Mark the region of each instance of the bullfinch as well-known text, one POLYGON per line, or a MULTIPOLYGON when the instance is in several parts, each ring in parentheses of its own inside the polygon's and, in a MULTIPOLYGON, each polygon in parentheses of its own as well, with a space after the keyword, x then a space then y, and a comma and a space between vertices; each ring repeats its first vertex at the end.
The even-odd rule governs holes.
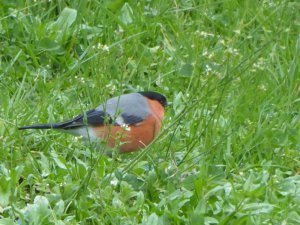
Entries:
POLYGON ((135 151, 143 148, 150 144, 159 132, 161 128, 164 115, 164 111, 167 104, 167 100, 165 96, 156 92, 147 91, 145 92, 141 92, 125 94, 110 99, 96 108, 88 111, 64 122, 47 124, 39 124, 19 127, 19 130, 32 129, 53 129, 72 134, 77 136, 81 136, 86 139, 97 142, 104 142, 107 148, 119 147, 120 153, 125 153, 135 151))

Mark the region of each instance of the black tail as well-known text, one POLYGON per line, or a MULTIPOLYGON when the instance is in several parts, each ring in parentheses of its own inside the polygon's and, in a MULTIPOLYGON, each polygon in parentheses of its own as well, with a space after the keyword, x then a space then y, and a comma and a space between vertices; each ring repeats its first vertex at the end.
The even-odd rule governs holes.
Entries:
POLYGON ((18 128, 19 130, 32 129, 67 129, 65 130, 70 129, 83 126, 85 125, 79 121, 78 123, 75 119, 77 118, 74 118, 74 119, 67 121, 59 123, 47 124, 36 124, 27 126, 23 126, 18 128))
POLYGON ((105 122, 105 118, 108 117, 110 123, 114 122, 113 121, 109 115, 107 113, 93 109, 89 111, 85 114, 81 114, 77 116, 70 120, 64 122, 48 124, 38 124, 26 126, 23 126, 18 128, 19 130, 32 129, 62 129, 66 130, 80 127, 88 125, 103 125, 105 122), (86 123, 84 119, 86 115, 86 123))
POLYGON ((37 124, 35 125, 23 126, 18 128, 19 130, 32 129, 55 129, 56 127, 55 125, 57 124, 37 124))

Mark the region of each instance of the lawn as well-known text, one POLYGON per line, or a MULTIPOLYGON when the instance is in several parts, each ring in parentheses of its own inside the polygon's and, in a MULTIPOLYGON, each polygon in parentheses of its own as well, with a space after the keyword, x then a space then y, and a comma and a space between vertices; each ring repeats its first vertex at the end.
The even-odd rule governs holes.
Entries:
POLYGON ((0 8, 0 224, 8 225, 15 224, 138 224, 154 225, 159 224, 300 224, 300 12, 300 2, 296 0, 186 0, 162 1, 155 0, 137 1, 33 0, 1 0, 0 8), (155 141, 143 151, 121 155, 114 151, 112 158, 105 156, 94 144, 75 137, 50 130, 37 130, 19 131, 17 126, 63 121, 93 108, 113 96, 144 90, 152 90, 164 94, 171 103, 166 112, 162 131, 155 141))

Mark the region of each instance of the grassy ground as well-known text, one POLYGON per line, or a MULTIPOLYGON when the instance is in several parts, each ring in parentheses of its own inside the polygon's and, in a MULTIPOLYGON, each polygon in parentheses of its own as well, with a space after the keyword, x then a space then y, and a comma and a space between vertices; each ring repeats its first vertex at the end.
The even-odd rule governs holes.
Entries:
POLYGON ((255 224, 300 224, 300 178, 299 174, 300 156, 300 74, 299 70, 300 54, 300 2, 289 0, 229 0, 121 1, 10 1, 2 0, 0 6, 0 184, 0 224, 24 223, 25 219, 31 224, 255 224), (154 90, 165 94, 172 104, 167 111, 161 135, 149 148, 142 152, 107 158, 91 145, 73 137, 51 131, 18 131, 17 126, 65 120, 96 106, 111 96, 141 90, 154 90))

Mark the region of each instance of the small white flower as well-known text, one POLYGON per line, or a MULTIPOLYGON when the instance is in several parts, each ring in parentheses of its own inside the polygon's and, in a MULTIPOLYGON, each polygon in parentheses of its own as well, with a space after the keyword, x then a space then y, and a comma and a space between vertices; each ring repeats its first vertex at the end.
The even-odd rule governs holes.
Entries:
POLYGON ((131 131, 131 127, 128 126, 128 124, 124 124, 124 122, 121 126, 124 130, 129 131, 131 131))
POLYGON ((253 68, 256 72, 256 69, 261 70, 263 70, 265 67, 265 60, 263 58, 259 58, 253 65, 253 68))
POLYGON ((206 38, 210 37, 214 37, 214 34, 202 31, 201 30, 200 35, 201 37, 206 38))
POLYGON ((117 34, 119 33, 120 35, 120 33, 124 33, 124 30, 120 27, 117 28, 119 29, 115 30, 116 35, 117 34))
POLYGON ((239 55, 239 53, 238 49, 234 48, 230 48, 230 46, 226 51, 226 52, 235 56, 239 55))
POLYGON ((118 184, 118 180, 116 179, 113 179, 113 181, 112 179, 110 183, 112 186, 116 186, 118 184))
POLYGON ((207 56, 208 55, 208 51, 206 50, 204 50, 202 54, 202 56, 207 56))
POLYGON ((105 45, 103 45, 102 48, 103 51, 108 52, 109 52, 109 46, 105 45))
POLYGON ((83 138, 82 136, 75 136, 74 138, 76 142, 83 138))
POLYGON ((208 75, 212 70, 212 68, 208 65, 206 63, 205 68, 205 73, 208 75))
POLYGON ((210 59, 212 59, 215 55, 213 52, 209 54, 208 57, 210 59))
POLYGON ((262 84, 259 86, 259 88, 260 90, 265 91, 267 90, 266 86, 262 84))
POLYGON ((106 88, 110 90, 112 94, 113 93, 117 90, 117 89, 116 85, 115 85, 111 83, 110 83, 106 85, 106 88))
POLYGON ((101 45, 103 44, 99 43, 97 44, 97 48, 102 50, 106 52, 109 52, 109 46, 105 45, 107 44, 101 45))
POLYGON ((234 34, 235 33, 239 35, 241 34, 241 30, 237 29, 238 30, 234 30, 234 34))

